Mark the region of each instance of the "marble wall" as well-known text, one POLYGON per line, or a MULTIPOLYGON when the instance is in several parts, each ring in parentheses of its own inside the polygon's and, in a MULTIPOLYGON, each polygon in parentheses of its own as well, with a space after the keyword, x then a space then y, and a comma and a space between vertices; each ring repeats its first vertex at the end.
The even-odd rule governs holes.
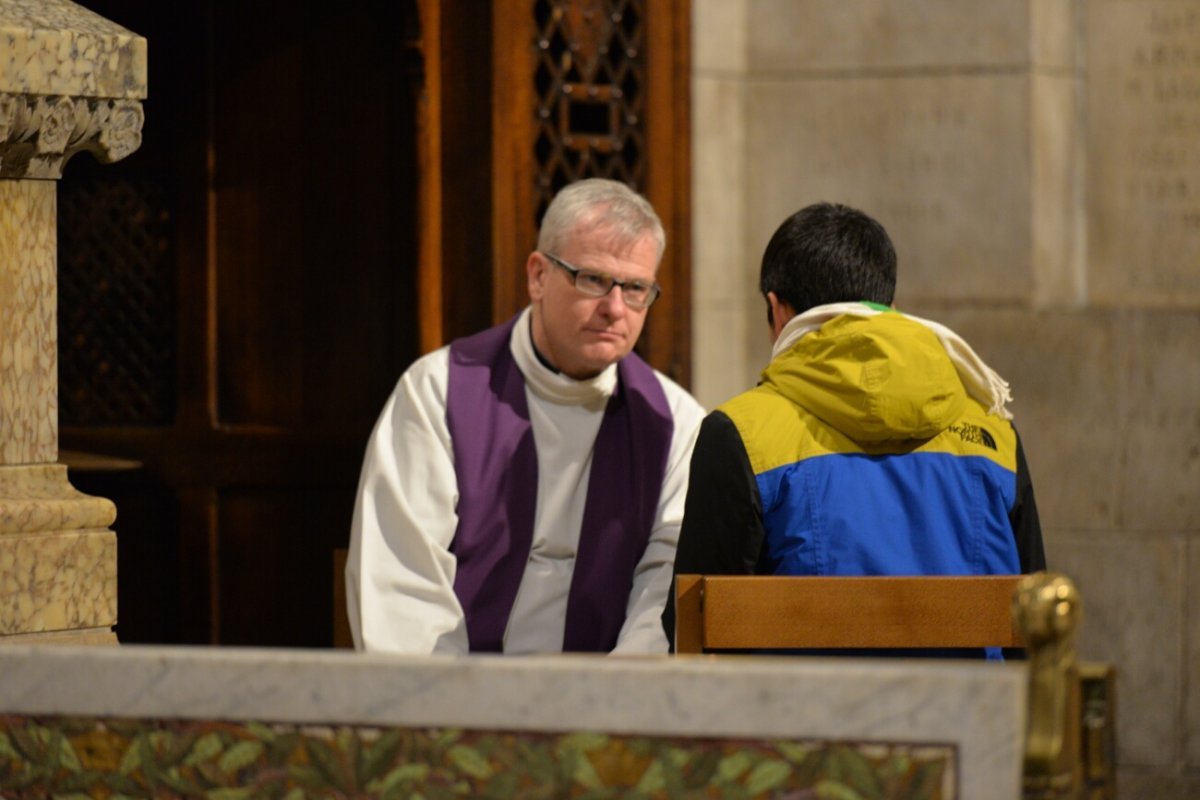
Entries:
POLYGON ((1082 655, 1119 666, 1121 796, 1167 798, 1200 795, 1200 415, 1200 125, 1200 6, 1191 0, 1037 0, 1018 2, 926 0, 910 3, 765 0, 694 0, 694 387, 701 402, 710 407, 754 383, 769 354, 764 307, 756 287, 759 258, 773 230, 790 212, 818 199, 844 202, 865 209, 890 229, 901 259, 897 305, 955 328, 1013 385, 1014 407, 1037 489, 1050 564, 1074 576, 1085 598, 1082 655))

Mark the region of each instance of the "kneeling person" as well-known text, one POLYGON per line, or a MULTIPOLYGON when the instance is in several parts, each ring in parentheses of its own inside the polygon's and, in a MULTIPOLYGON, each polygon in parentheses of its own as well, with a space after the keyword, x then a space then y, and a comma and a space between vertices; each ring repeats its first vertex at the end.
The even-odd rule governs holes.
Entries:
MULTIPOLYGON (((1040 524, 1024 454, 1007 406, 1008 386, 958 336, 944 326, 891 310, 896 280, 896 255, 885 229, 867 215, 842 205, 818 204, 801 209, 778 228, 764 253, 759 284, 767 302, 773 354, 758 386, 723 404, 703 421, 691 463, 688 495, 675 564, 675 574, 813 575, 818 576, 1018 574, 1045 568, 1040 524)), ((664 631, 674 636, 673 602, 664 613, 664 631)))

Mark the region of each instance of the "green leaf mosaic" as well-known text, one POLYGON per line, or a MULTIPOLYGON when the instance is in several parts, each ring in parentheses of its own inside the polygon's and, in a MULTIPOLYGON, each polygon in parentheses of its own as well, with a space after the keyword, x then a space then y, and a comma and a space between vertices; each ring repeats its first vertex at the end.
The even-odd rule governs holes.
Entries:
POLYGON ((333 797, 348 798, 631 798, 767 798, 819 800, 949 800, 956 797, 957 752, 952 745, 931 745, 633 736, 588 732, 553 734, 502 731, 277 725, 257 721, 240 724, 212 721, 88 719, 52 717, 0 716, 0 796, 18 798, 204 798, 208 800, 333 797))

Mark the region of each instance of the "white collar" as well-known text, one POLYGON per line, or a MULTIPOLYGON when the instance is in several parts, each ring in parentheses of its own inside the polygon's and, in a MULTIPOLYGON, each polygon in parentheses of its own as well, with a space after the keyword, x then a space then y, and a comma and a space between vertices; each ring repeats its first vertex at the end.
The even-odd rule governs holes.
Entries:
POLYGON ((615 390, 617 383, 617 366, 613 364, 591 379, 576 380, 546 366, 538 356, 533 345, 531 325, 532 321, 532 307, 526 307, 517 320, 510 338, 510 350, 517 365, 525 378, 527 387, 539 398, 559 404, 580 405, 597 401, 606 402, 615 390))

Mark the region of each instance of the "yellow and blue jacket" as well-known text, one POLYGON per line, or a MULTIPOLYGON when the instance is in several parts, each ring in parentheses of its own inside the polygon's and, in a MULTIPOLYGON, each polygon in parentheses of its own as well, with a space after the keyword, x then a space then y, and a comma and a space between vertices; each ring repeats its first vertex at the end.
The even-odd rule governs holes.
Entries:
POLYGON ((868 317, 842 315, 805 335, 768 365, 758 386, 721 405, 703 423, 693 455, 688 495, 676 559, 675 573, 817 575, 957 575, 1014 574, 1046 567, 1032 487, 1017 433, 1009 421, 991 413, 965 390, 955 367, 936 335, 926 325, 891 311, 868 317))

